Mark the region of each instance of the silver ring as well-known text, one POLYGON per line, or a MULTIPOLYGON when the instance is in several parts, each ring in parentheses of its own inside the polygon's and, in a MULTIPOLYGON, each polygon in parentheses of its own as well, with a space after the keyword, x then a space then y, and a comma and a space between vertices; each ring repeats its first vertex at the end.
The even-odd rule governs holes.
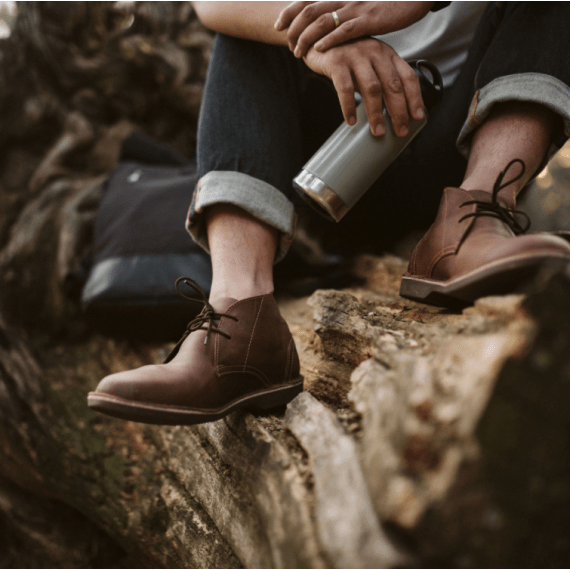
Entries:
POLYGON ((332 11, 331 13, 335 24, 335 28, 337 28, 340 24, 340 19, 336 11, 332 11))

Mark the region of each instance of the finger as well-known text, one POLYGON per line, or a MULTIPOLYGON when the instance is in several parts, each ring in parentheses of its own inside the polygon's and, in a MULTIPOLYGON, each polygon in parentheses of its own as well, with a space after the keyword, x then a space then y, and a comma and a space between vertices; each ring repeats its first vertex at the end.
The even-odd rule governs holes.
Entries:
POLYGON ((342 68, 331 77, 338 96, 345 121, 350 125, 354 125, 356 122, 356 116, 355 89, 353 80, 350 71, 346 68, 342 68))
POLYGON ((351 18, 349 10, 338 10, 337 13, 341 22, 339 27, 316 42, 314 47, 318 51, 322 52, 353 39, 359 38, 370 34, 366 20, 359 17, 351 18))
POLYGON ((274 25, 274 28, 279 31, 281 31, 289 27, 291 23, 305 7, 314 2, 304 1, 297 1, 288 5, 285 9, 281 11, 274 25))
POLYGON ((383 110, 383 91, 381 82, 374 68, 368 62, 354 71, 358 89, 363 101, 372 134, 376 136, 380 136, 384 134, 385 130, 383 110))
POLYGON ((380 80, 382 87, 382 91, 387 112, 391 119, 394 132, 398 137, 403 137, 408 133, 409 127, 409 114, 403 85, 401 80, 391 58, 380 65, 375 59, 371 62, 380 80))
POLYGON ((303 57, 312 46, 319 40, 334 30, 336 26, 331 12, 327 12, 319 17, 302 32, 298 39, 294 53, 296 57, 303 57))
POLYGON ((424 116, 425 112, 424 109, 425 105, 423 101, 419 79, 415 71, 401 58, 394 58, 394 64, 402 82, 407 103, 409 113, 411 117, 417 120, 421 120, 424 116))
MULTIPOLYGON (((290 45, 296 47, 298 39, 303 31, 318 18, 324 14, 331 13, 335 8, 339 6, 340 2, 326 1, 308 4, 296 17, 289 26, 287 37, 290 45)), ((334 22, 331 15, 331 21, 334 22)))

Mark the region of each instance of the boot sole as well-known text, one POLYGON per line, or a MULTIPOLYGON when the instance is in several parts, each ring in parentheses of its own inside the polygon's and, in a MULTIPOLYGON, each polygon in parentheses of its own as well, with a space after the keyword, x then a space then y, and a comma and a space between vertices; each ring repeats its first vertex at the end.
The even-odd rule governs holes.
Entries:
POLYGON ((88 393, 88 407, 102 413, 125 420, 156 425, 192 425, 216 421, 239 409, 245 409, 253 412, 266 410, 287 404, 296 396, 303 391, 303 378, 300 376, 300 381, 295 383, 251 393, 231 402, 222 408, 211 410, 205 410, 157 404, 149 404, 123 399, 109 394, 93 392, 88 393))
POLYGON ((423 278, 417 278, 405 275, 402 279, 400 290, 400 295, 405 298, 427 304, 449 308, 455 308, 471 304, 478 298, 490 295, 508 294, 520 290, 521 286, 532 281, 543 271, 555 272, 570 266, 570 257, 564 254, 556 255, 551 254, 545 255, 522 255, 506 260, 501 260, 484 266, 466 275, 447 281, 440 281, 423 278))

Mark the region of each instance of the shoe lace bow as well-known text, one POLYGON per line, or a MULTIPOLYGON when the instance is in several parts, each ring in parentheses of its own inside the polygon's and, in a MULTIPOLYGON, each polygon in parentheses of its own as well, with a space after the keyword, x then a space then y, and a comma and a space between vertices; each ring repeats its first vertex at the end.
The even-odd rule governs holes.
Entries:
POLYGON ((219 322, 221 318, 225 317, 238 322, 238 318, 232 315, 225 313, 218 313, 210 303, 206 295, 198 283, 194 279, 187 277, 181 277, 176 280, 175 285, 176 290, 179 296, 186 300, 196 303, 203 303, 204 306, 202 310, 194 319, 190 321, 182 337, 172 350, 166 359, 165 363, 169 362, 176 354, 184 340, 193 332, 199 330, 207 330, 206 336, 204 341, 204 345, 208 344, 211 333, 216 333, 221 335, 228 339, 232 339, 230 335, 220 329, 216 326, 219 322), (201 299, 197 299, 186 294, 179 288, 183 284, 189 286, 197 292, 201 299))
POLYGON ((524 175, 525 169, 525 163, 520 159, 515 159, 510 161, 504 170, 500 173, 495 182, 493 189, 491 202, 487 202, 479 200, 472 200, 464 202, 460 207, 476 204, 477 208, 476 211, 465 215, 459 220, 459 223, 468 218, 487 217, 497 218, 507 224, 511 229, 515 235, 520 235, 526 232, 530 228, 531 222, 529 217, 525 212, 518 210, 510 209, 500 204, 498 200, 498 195, 500 191, 518 180, 524 175), (521 171, 514 177, 506 182, 503 182, 508 170, 516 163, 520 163, 521 167, 521 171), (517 220, 516 216, 522 216, 524 219, 524 225, 517 220))
POLYGON ((203 302, 204 306, 203 310, 188 324, 185 334, 187 336, 192 332, 199 330, 206 330, 207 332, 204 344, 207 345, 211 332, 215 332, 229 339, 232 337, 228 334, 213 325, 223 317, 229 318, 237 322, 238 320, 236 317, 225 313, 219 313, 215 311, 213 306, 209 302, 207 296, 196 281, 188 277, 179 277, 175 283, 175 287, 178 294, 183 298, 192 302, 203 302), (201 301, 185 294, 179 289, 182 283, 191 287, 202 297, 201 301), (205 323, 208 327, 204 327, 205 323))

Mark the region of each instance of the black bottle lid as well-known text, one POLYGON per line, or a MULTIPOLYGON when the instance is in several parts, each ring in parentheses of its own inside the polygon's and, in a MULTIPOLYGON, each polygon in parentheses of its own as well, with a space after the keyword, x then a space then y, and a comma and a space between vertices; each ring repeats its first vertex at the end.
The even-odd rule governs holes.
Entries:
POLYGON ((441 99, 443 92, 443 83, 441 75, 439 71, 435 65, 425 60, 414 60, 407 62, 417 74, 419 79, 422 97, 427 111, 431 112, 441 99))

